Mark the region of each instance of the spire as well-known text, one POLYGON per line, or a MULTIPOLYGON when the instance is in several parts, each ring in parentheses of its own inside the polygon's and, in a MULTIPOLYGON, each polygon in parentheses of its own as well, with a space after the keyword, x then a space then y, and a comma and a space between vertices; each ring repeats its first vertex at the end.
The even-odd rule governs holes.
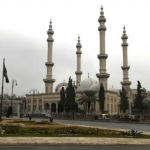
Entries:
POLYGON ((101 12, 100 13, 102 17, 104 14, 103 10, 103 6, 101 4, 101 12))
POLYGON ((80 36, 78 34, 78 39, 76 47, 78 48, 79 46, 81 49, 82 46, 80 42, 80 36))
POLYGON ((126 32, 126 27, 124 25, 123 30, 122 39, 128 39, 126 32))
POLYGON ((89 72, 88 74, 88 78, 91 78, 89 76, 89 72))
POLYGON ((79 84, 81 81, 81 77, 82 73, 81 68, 81 55, 82 53, 81 48, 82 46, 80 42, 80 37, 78 34, 77 46, 76 44, 77 52, 76 50, 77 58, 77 71, 75 72, 76 76, 76 85, 79 86, 79 84))
POLYGON ((80 44, 80 36, 78 36, 78 44, 80 44))
POLYGON ((128 91, 129 91, 131 83, 129 80, 129 72, 130 66, 128 66, 128 56, 127 49, 128 45, 127 41, 128 37, 126 33, 126 29, 124 25, 123 29, 123 33, 121 38, 123 43, 122 42, 123 56, 123 66, 121 67, 123 71, 123 81, 121 83, 124 88, 128 91))
POLYGON ((124 29, 126 29, 124 25, 123 29, 123 33, 126 34, 126 30, 124 29))
POLYGON ((54 34, 54 32, 52 28, 52 20, 50 18, 49 30, 48 28, 47 34, 54 34))
POLYGON ((49 29, 52 29, 52 20, 50 18, 50 22, 49 29))

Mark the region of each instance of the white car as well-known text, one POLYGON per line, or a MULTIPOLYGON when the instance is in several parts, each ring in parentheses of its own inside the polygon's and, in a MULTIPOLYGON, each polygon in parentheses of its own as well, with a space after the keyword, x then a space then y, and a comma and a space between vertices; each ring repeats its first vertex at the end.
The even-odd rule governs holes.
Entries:
POLYGON ((51 116, 51 114, 45 114, 46 118, 50 118, 51 116))

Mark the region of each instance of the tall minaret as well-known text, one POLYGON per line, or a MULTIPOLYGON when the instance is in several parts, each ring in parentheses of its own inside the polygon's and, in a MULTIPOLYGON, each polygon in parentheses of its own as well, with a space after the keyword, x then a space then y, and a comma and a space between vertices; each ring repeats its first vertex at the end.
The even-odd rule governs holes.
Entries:
POLYGON ((128 91, 130 87, 131 83, 129 80, 128 75, 128 71, 130 67, 129 65, 128 67, 128 58, 127 49, 128 43, 127 42, 128 36, 126 35, 126 31, 124 26, 123 34, 121 38, 123 41, 122 45, 123 49, 123 66, 121 67, 123 71, 123 82, 121 82, 122 86, 128 91))
POLYGON ((100 36, 100 54, 98 56, 100 68, 99 70, 99 74, 96 74, 97 78, 99 79, 99 83, 100 85, 103 84, 105 90, 107 90, 107 77, 108 79, 110 75, 107 73, 106 72, 106 60, 108 57, 107 53, 106 55, 105 52, 105 33, 106 29, 105 25, 106 19, 104 15, 103 8, 101 5, 101 13, 100 11, 101 16, 99 17, 98 21, 100 24, 99 28, 98 28, 100 36))
POLYGON ((42 80, 45 82, 45 93, 52 93, 53 91, 53 84, 55 81, 55 79, 52 79, 52 68, 54 65, 53 61, 52 63, 52 59, 53 43, 54 41, 53 36, 54 32, 52 28, 52 22, 50 19, 50 23, 49 28, 47 32, 48 36, 47 43, 48 41, 48 49, 47 58, 47 62, 45 64, 47 68, 47 78, 42 80))
POLYGON ((80 85, 82 72, 81 69, 81 55, 82 53, 81 48, 82 46, 80 42, 80 36, 78 36, 78 42, 76 46, 77 48, 76 55, 77 53, 77 71, 75 72, 76 76, 76 83, 78 87, 79 83, 80 85))

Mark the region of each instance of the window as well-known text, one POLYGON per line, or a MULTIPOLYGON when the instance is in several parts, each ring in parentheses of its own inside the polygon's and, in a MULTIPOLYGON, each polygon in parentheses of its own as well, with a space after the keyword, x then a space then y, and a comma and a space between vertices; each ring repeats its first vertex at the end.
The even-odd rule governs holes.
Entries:
POLYGON ((40 104, 42 101, 42 99, 39 99, 40 104))
POLYGON ((34 110, 36 110, 36 105, 34 105, 34 110))
POLYGON ((48 87, 46 87, 46 93, 48 93, 48 87))
POLYGON ((39 109, 41 112, 42 108, 42 105, 39 105, 39 109))
POLYGON ((117 112, 116 109, 116 104, 115 107, 115 112, 117 112))
POLYGON ((109 112, 109 104, 107 104, 107 109, 109 112))
POLYGON ((113 103, 113 98, 111 98, 111 103, 113 103))
POLYGON ((107 101, 109 102, 109 97, 107 97, 107 101))
POLYGON ((28 103, 31 103, 31 100, 28 100, 28 103))
POLYGON ((28 112, 30 112, 30 110, 31 106, 29 104, 28 106, 28 112))
POLYGON ((111 104, 111 112, 113 112, 113 104, 111 104))

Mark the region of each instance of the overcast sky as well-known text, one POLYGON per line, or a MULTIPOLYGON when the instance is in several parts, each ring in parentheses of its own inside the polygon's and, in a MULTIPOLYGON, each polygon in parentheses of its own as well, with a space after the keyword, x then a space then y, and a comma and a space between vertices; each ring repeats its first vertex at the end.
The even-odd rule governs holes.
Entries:
MULTIPOLYGON (((53 71, 53 79, 56 79, 54 86, 55 89, 56 85, 64 80, 67 82, 70 75, 75 81, 76 77, 75 75, 76 67, 76 47, 78 34, 81 36, 82 52, 81 63, 81 69, 83 72, 82 79, 88 78, 88 73, 90 73, 90 77, 98 81, 96 75, 99 71, 99 61, 97 56, 100 52, 99 47, 99 33, 98 28, 99 26, 98 19, 100 15, 100 8, 102 4, 104 8, 104 14, 106 18, 106 54, 108 54, 108 58, 106 62, 107 66, 107 71, 110 75, 108 82, 108 88, 113 87, 121 89, 120 81, 123 81, 123 72, 121 68, 123 64, 122 43, 121 37, 123 32, 123 27, 125 24, 128 37, 128 63, 130 67, 129 74, 129 79, 132 83, 131 88, 137 88, 137 80, 141 81, 141 85, 148 90, 150 90, 150 34, 150 1, 146 0, 0 0, 0 74, 2 74, 2 64, 4 57, 10 83, 4 85, 4 93, 11 94, 12 79, 16 79, 19 85, 14 87, 14 93, 21 96, 29 92, 30 89, 38 89, 40 93, 44 92, 45 86, 43 79, 46 78, 46 69, 45 62, 47 62, 47 31, 49 26, 50 18, 52 19, 54 32, 53 55, 53 60, 54 64, 53 71)), ((0 88, 1 86, 1 78, 0 80, 0 88)))

